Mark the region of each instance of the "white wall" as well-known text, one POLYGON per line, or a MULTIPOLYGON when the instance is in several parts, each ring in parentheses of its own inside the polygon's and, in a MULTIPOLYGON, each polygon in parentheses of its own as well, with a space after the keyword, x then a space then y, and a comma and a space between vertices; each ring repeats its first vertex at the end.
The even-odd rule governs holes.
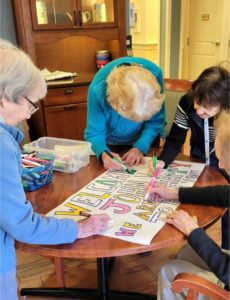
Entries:
POLYGON ((136 20, 135 27, 131 28, 131 32, 133 40, 133 55, 146 58, 158 64, 159 64, 159 50, 160 28, 160 0, 130 0, 131 3, 134 3, 135 9, 136 20))

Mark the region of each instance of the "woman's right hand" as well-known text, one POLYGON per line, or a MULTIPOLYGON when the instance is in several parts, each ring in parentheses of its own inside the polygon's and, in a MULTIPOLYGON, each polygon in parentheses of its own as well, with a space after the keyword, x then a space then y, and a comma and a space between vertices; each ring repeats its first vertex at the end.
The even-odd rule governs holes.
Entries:
POLYGON ((77 223, 78 225, 78 239, 89 237, 93 235, 99 234, 104 232, 108 227, 109 222, 110 218, 108 215, 103 213, 104 214, 101 214, 93 215, 86 219, 78 221, 77 223))
MULTIPOLYGON (((101 156, 102 161, 105 169, 116 170, 121 170, 121 167, 119 163, 114 160, 105 152, 103 152, 101 156)), ((113 152, 110 152, 110 154, 118 159, 122 162, 122 161, 121 157, 117 154, 113 152)))
POLYGON ((150 193, 158 197, 154 197, 157 199, 170 200, 179 200, 179 197, 178 190, 176 189, 169 188, 159 184, 160 183, 156 183, 156 185, 157 186, 148 188, 150 193))

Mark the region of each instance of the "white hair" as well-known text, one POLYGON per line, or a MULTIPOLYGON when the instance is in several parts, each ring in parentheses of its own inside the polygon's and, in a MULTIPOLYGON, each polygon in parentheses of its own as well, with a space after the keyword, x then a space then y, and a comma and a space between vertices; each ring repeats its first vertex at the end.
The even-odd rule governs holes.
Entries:
POLYGON ((164 96, 161 92, 161 88, 155 76, 151 72, 140 66, 133 65, 131 66, 120 66, 112 70, 107 79, 107 98, 108 102, 113 108, 115 110, 124 117, 137 122, 149 120, 152 116, 159 112, 162 106, 164 100, 164 96))
POLYGON ((22 97, 30 95, 37 86, 40 93, 39 94, 39 99, 44 98, 47 91, 47 87, 45 82, 39 70, 33 63, 29 56, 6 40, 0 39, 0 97, 5 96, 8 101, 17 103, 18 99, 22 97))

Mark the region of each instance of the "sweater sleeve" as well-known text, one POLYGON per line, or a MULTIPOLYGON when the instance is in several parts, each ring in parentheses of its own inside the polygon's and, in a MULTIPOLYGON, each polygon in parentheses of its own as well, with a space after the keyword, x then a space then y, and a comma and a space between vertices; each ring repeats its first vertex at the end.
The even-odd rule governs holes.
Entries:
POLYGON ((19 149, 9 136, 5 134, 0 137, 0 188, 1 194, 0 225, 1 229, 18 241, 36 244, 53 244, 70 243, 76 240, 78 232, 77 224, 75 221, 66 219, 59 220, 52 217, 43 217, 36 213, 34 213, 31 204, 26 200, 24 191, 21 182, 21 177, 19 165, 19 149))
POLYGON ((225 208, 229 207, 229 185, 224 185, 222 186, 200 187, 183 188, 183 187, 179 188, 179 200, 182 204, 183 203, 204 204, 209 205, 227 207, 225 208))
POLYGON ((177 107, 172 126, 169 134, 166 139, 163 149, 159 157, 157 159, 162 160, 166 163, 165 164, 166 169, 167 167, 176 157, 180 152, 183 145, 186 139, 186 137, 187 131, 189 127, 188 118, 186 112, 186 102, 185 104, 186 98, 182 97, 177 107))
POLYGON ((199 228, 194 230, 193 230, 188 237, 188 242, 190 245, 199 255, 206 263, 214 274, 228 287, 230 286, 230 276, 229 272, 230 268, 229 259, 229 255, 223 253, 218 245, 205 233, 203 229, 199 228))
POLYGON ((102 105, 102 101, 105 101, 105 99, 99 99, 101 93, 96 92, 94 87, 90 85, 88 95, 88 101, 87 122, 87 126, 85 130, 85 139, 91 143, 92 145, 92 149, 96 155, 99 160, 101 155, 105 150, 106 150, 110 151, 106 144, 106 121, 102 105))

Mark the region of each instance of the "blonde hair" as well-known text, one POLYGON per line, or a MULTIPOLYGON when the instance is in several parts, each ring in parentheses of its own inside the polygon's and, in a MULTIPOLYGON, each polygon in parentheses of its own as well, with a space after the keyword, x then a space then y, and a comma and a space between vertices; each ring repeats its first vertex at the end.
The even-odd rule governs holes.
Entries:
POLYGON ((222 155, 226 166, 229 166, 230 143, 230 115, 229 111, 225 111, 223 110, 218 116, 214 123, 216 135, 216 139, 220 142, 222 155))
POLYGON ((114 68, 107 78, 107 100, 114 110, 115 110, 121 115, 126 118, 137 122, 149 120, 153 115, 159 112, 162 106, 164 99, 164 95, 160 94, 161 88, 157 80, 153 74, 149 71, 140 66, 136 65, 126 66, 125 65, 114 68))
POLYGON ((5 96, 8 101, 17 103, 20 97, 29 96, 37 86, 39 90, 39 99, 43 98, 46 94, 47 90, 46 84, 40 73, 39 69, 35 66, 29 56, 6 40, 0 39, 0 97, 5 96))

